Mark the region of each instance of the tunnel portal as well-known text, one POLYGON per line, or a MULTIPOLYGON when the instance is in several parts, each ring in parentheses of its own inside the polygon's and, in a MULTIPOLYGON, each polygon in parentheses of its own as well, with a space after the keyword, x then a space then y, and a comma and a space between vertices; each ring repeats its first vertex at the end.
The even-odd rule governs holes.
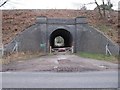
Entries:
POLYGON ((118 45, 115 43, 114 43, 107 37, 102 33, 89 25, 87 21, 86 17, 83 16, 74 18, 50 18, 43 16, 37 17, 36 22, 36 23, 28 28, 19 35, 10 43, 5 46, 6 53, 7 52, 12 52, 15 45, 19 46, 17 47, 18 51, 27 52, 25 51, 31 52, 29 51, 36 52, 41 52, 48 53, 57 49, 58 50, 71 50, 71 52, 76 53, 82 52, 93 53, 97 53, 106 54, 106 50, 105 48, 109 43, 109 49, 113 55, 119 55, 119 45, 118 45), (61 37, 63 41, 63 44, 61 45, 57 43, 56 45, 56 39, 57 37, 61 37))
POLYGON ((71 33, 68 31, 64 29, 58 29, 54 31, 53 31, 51 35, 50 36, 50 46, 53 48, 57 48, 70 47, 72 46, 73 39, 71 33), (59 36, 61 36, 64 40, 64 45, 60 46, 56 46, 55 43, 55 38, 59 36))

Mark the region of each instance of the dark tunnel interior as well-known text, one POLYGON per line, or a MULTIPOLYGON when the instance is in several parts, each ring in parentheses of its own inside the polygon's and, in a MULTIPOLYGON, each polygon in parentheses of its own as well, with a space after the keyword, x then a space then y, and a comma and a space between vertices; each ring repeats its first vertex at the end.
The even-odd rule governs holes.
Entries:
POLYGON ((64 29, 58 29, 54 31, 50 36, 50 46, 53 48, 57 48, 70 47, 72 46, 73 39, 71 33, 68 31, 64 29), (64 40, 64 45, 63 46, 59 46, 59 47, 54 44, 55 42, 55 38, 59 36, 61 36, 64 40))

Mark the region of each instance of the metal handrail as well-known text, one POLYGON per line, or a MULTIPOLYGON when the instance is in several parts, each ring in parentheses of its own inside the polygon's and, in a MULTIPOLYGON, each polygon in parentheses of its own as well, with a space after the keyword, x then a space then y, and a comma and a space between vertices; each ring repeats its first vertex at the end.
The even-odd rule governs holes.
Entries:
POLYGON ((0 49, 2 52, 2 57, 4 54, 4 48, 2 44, 2 47, 0 49))
POLYGON ((18 42, 15 42, 15 46, 13 47, 12 52, 16 51, 17 53, 18 51, 18 42))
POLYGON ((109 44, 106 44, 106 55, 109 55, 107 54, 111 55, 112 55, 112 54, 109 48, 108 49, 109 44))

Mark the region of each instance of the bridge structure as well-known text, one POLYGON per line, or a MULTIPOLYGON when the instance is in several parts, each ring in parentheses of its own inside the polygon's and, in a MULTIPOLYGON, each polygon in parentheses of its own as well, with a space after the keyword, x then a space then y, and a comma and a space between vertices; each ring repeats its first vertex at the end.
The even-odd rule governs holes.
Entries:
POLYGON ((84 52, 97 53, 101 53, 105 54, 106 52, 106 45, 109 45, 109 47, 108 47, 111 53, 111 54, 115 54, 115 55, 119 53, 119 46, 107 37, 101 32, 88 24, 87 21, 86 17, 82 16, 84 17, 68 18, 48 18, 44 16, 41 16, 36 18, 36 23, 32 25, 15 37, 10 43, 5 46, 5 50, 8 52, 12 51, 15 45, 15 42, 19 43, 18 44, 18 48, 17 46, 18 51, 30 51, 35 52, 37 51, 49 53, 50 51, 50 47, 53 48, 55 48, 56 47, 54 43, 55 43, 55 38, 59 36, 61 36, 64 40, 64 46, 61 47, 73 47, 73 51, 74 53, 79 52, 84 52))

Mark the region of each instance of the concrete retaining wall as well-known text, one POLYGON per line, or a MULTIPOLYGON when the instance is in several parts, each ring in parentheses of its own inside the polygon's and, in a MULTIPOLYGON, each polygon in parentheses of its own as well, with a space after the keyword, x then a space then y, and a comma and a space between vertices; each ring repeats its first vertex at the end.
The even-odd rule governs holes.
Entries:
POLYGON ((105 36, 100 32, 95 29, 96 28, 91 27, 88 25, 85 17, 80 17, 69 19, 64 19, 56 18, 56 19, 44 17, 38 17, 35 24, 28 28, 20 34, 17 36, 15 38, 12 42, 5 46, 5 50, 8 52, 11 52, 14 46, 16 40, 19 44, 18 45, 18 51, 28 51, 37 52, 35 51, 49 52, 49 42, 51 33, 58 29, 62 29, 66 30, 72 34, 73 40, 74 52, 86 52, 97 53, 101 53, 105 54, 105 48, 106 44, 109 44, 109 48, 112 54, 117 55, 119 54, 119 46, 113 42, 105 36))

